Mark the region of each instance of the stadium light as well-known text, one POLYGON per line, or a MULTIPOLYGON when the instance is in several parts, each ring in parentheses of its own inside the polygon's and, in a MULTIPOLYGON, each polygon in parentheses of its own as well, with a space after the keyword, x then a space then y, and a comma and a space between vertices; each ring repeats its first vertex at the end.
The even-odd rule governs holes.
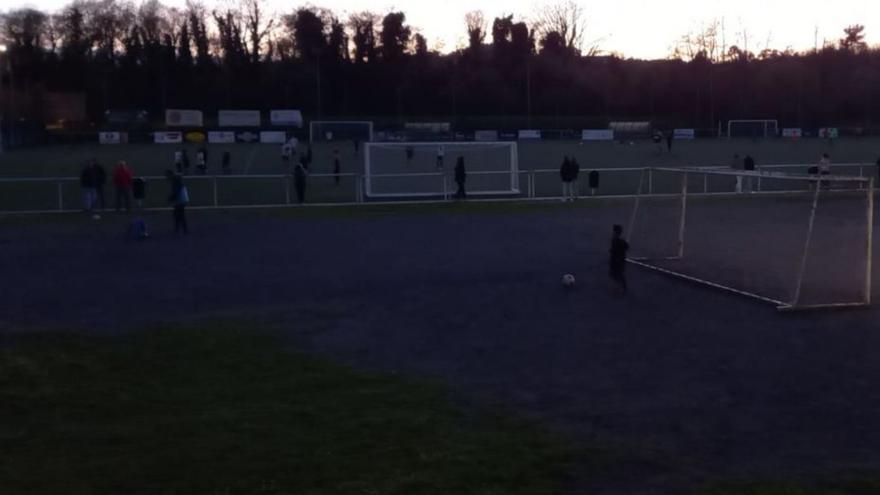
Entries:
POLYGON ((0 53, 5 53, 7 50, 7 45, 3 44, 0 44, 0 53))

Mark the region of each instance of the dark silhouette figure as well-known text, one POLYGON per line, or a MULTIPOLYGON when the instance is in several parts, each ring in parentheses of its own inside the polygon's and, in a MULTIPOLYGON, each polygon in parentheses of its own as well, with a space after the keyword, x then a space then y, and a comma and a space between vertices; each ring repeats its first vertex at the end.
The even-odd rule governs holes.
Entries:
POLYGON ((456 194, 456 198, 461 199, 466 199, 466 184, 467 176, 464 157, 459 156, 454 171, 454 179, 458 187, 456 194))
POLYGON ((313 162, 313 151, 311 146, 308 146, 305 161, 305 167, 307 171, 311 171, 311 166, 313 162))
MULTIPOLYGON (((754 159, 751 155, 746 155, 743 162, 743 168, 745 172, 756 172, 756 163, 754 159)), ((744 184, 744 192, 751 193, 753 192, 754 184, 754 177, 745 177, 744 184)))
POLYGON ((405 151, 406 155, 407 165, 411 165, 412 161, 414 157, 414 148, 411 146, 407 146, 405 151))
POLYGON ((619 295, 626 295, 628 288, 625 273, 627 254, 630 248, 628 242, 623 239, 623 228, 619 225, 613 225, 613 231, 611 245, 609 252, 610 256, 609 263, 609 274, 612 284, 612 290, 619 295))
POLYGON ((183 177, 179 174, 175 174, 170 170, 166 172, 166 176, 170 182, 171 190, 167 201, 172 204, 173 208, 174 231, 176 235, 184 234, 188 234, 188 226, 185 209, 189 202, 189 196, 188 191, 183 181, 183 177))
POLYGON ((574 164, 574 160, 566 156, 564 158, 560 167, 560 176, 562 183, 562 201, 574 201, 575 195, 573 186, 573 182, 575 179, 574 164))
POLYGON ((183 150, 182 151, 182 162, 183 172, 184 176, 189 174, 190 166, 190 162, 188 153, 186 149, 185 149, 183 150))
POLYGON ((80 177, 80 182, 83 193, 84 211, 91 212, 94 208, 96 199, 95 184, 95 171, 93 166, 91 163, 82 169, 80 177))
POLYGON ((334 180, 336 185, 339 186, 341 179, 341 162, 339 150, 335 149, 333 154, 334 158, 333 169, 334 180))
POLYGON ((145 179, 139 177, 132 180, 132 194, 138 208, 141 208, 145 199, 146 191, 146 183, 145 179))
POLYGON ((227 175, 231 174, 231 155, 229 151, 224 151, 222 156, 221 163, 222 170, 223 174, 227 175))
POLYGON ((670 131, 666 137, 667 145, 667 149, 669 153, 672 153, 673 146, 674 140, 674 131, 670 131))
POLYGON ((202 146, 197 152, 196 156, 197 164, 197 168, 200 175, 207 175, 207 164, 208 156, 206 147, 202 146))
POLYGON ((308 173, 305 166, 305 157, 302 157, 295 167, 293 172, 294 186, 298 203, 303 204, 305 203, 305 199, 307 183, 307 177, 308 173))
POLYGON ((92 165, 95 181, 95 191, 97 208, 101 210, 105 209, 105 188, 107 180, 107 175, 104 169, 97 161, 93 160, 92 165))

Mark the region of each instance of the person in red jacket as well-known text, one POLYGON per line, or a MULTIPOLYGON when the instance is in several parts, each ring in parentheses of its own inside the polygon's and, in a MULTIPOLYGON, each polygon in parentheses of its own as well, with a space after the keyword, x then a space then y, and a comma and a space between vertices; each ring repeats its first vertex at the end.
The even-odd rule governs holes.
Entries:
POLYGON ((116 211, 119 212, 124 205, 125 211, 131 211, 132 197, 133 172, 125 161, 120 161, 113 170, 113 180, 116 191, 116 211))

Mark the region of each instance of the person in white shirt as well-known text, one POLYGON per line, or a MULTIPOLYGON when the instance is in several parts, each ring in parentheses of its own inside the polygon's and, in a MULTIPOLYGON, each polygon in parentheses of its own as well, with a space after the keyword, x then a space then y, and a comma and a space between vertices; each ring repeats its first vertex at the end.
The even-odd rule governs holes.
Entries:
POLYGON ((436 165, 438 170, 442 170, 444 167, 445 154, 445 150, 443 146, 439 146, 438 148, 436 165))
POLYGON ((183 154, 182 150, 176 150, 174 153, 174 162, 175 168, 178 173, 183 173, 183 154))

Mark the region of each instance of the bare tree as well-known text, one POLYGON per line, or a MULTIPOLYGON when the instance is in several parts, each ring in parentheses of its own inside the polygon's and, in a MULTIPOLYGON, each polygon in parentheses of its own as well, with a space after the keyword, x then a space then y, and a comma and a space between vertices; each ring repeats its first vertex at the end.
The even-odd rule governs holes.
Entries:
POLYGON ((267 15, 262 6, 262 0, 243 0, 242 4, 243 18, 249 44, 249 54, 251 62, 255 64, 259 62, 261 53, 263 49, 264 41, 274 27, 277 19, 270 15, 267 15))
MULTIPOLYGON (((584 37, 586 29, 586 14, 584 9, 577 1, 567 0, 567 1, 546 5, 540 8, 534 24, 534 28, 541 39, 545 39, 552 33, 556 33, 566 49, 580 54, 584 47, 584 37)), ((594 52, 597 48, 589 47, 588 52, 594 52)))
POLYGON ((465 19, 468 35, 469 48, 472 50, 477 50, 484 43, 487 32, 487 26, 485 17, 482 11, 475 10, 465 14, 465 19))

